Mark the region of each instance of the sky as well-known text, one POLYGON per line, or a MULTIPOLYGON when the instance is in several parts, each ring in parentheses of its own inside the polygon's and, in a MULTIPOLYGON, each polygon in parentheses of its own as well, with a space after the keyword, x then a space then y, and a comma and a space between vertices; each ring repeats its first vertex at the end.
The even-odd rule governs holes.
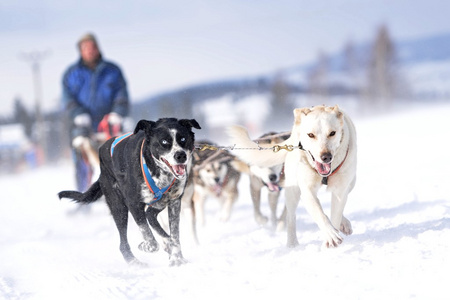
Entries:
POLYGON ((347 41, 364 42, 372 40, 378 26, 385 23, 396 40, 406 40, 450 32, 450 24, 447 13, 450 9, 450 1, 440 0, 382 0, 378 1, 358 0, 338 0, 316 1, 288 0, 269 1, 265 0, 189 1, 152 1, 140 0, 122 1, 81 0, 75 1, 53 0, 0 0, 0 116, 11 114, 14 100, 20 98, 30 110, 36 101, 29 53, 39 53, 42 88, 42 105, 45 110, 59 109, 61 101, 61 78, 66 68, 78 59, 76 41, 87 32, 93 32, 97 36, 104 58, 118 64, 122 69, 126 78, 132 102, 139 101, 154 94, 203 82, 264 74, 284 68, 312 62, 320 52, 333 53, 341 50, 347 41))

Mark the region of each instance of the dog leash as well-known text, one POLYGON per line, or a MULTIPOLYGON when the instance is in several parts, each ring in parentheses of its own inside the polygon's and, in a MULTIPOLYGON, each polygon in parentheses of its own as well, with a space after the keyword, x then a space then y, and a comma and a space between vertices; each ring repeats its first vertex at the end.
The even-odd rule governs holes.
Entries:
MULTIPOLYGON (((284 145, 276 145, 269 147, 263 147, 258 145, 258 147, 236 147, 236 144, 232 146, 218 146, 206 144, 198 144, 200 145, 195 145, 195 149, 201 151, 210 150, 215 151, 224 150, 228 151, 239 150, 270 150, 276 153, 280 151, 280 150, 293 151, 294 149, 298 149, 303 150, 302 146, 284 145)), ((267 140, 279 137, 283 137, 292 134, 289 131, 266 136, 253 140, 253 141, 257 143, 267 141, 267 140)))
MULTIPOLYGON (((223 150, 227 150, 231 151, 236 150, 271 150, 275 153, 281 150, 285 150, 290 152, 296 149, 303 151, 307 151, 302 145, 300 141, 297 146, 289 145, 275 145, 271 147, 262 147, 258 145, 258 147, 245 147, 225 146, 216 146, 205 144, 195 146, 195 150, 196 149, 200 151, 211 150, 216 151, 223 150)), ((322 176, 322 181, 320 182, 324 185, 328 185, 328 178, 338 172, 344 163, 348 154, 349 150, 348 148, 343 161, 327 176, 322 176)), ((278 135, 283 135, 282 133, 278 135)))
POLYGON ((296 149, 304 150, 298 146, 288 145, 276 145, 269 147, 263 147, 258 145, 258 147, 236 147, 236 145, 230 146, 215 146, 207 144, 201 144, 195 146, 195 149, 200 151, 211 150, 215 151, 224 150, 232 151, 237 150, 270 150, 274 152, 275 153, 280 151, 281 150, 285 150, 290 152, 296 149))

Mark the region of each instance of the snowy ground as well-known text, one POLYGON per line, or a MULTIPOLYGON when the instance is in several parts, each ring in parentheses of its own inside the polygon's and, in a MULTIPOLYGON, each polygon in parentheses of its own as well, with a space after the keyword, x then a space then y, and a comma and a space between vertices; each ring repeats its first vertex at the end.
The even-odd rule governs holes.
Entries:
MULTIPOLYGON (((104 202, 94 204, 90 214, 69 215, 75 205, 57 199, 56 192, 73 187, 72 168, 69 162, 20 174, 0 177, 2 195, 0 205, 0 299, 274 299, 278 296, 311 299, 326 297, 341 299, 448 299, 446 283, 448 277, 450 245, 450 188, 448 172, 450 165, 446 156, 449 148, 450 105, 431 106, 393 114, 356 120, 359 147, 358 178, 356 187, 350 196, 345 213, 352 222, 354 234, 346 238, 338 249, 322 250, 319 231, 303 207, 299 205, 297 226, 300 246, 294 249, 285 248, 286 233, 258 227, 253 218, 247 178, 243 177, 240 186, 241 195, 229 223, 223 224, 216 220, 217 203, 209 200, 207 208, 207 226, 200 230, 201 246, 195 246, 190 236, 183 234, 182 239, 183 253, 189 263, 180 267, 169 268, 167 253, 145 254, 136 249, 140 239, 139 232, 132 221, 129 227, 130 243, 135 254, 150 265, 148 269, 129 268, 124 262, 118 249, 118 234, 104 202)), ((329 211, 328 195, 323 193, 323 206, 329 211)))

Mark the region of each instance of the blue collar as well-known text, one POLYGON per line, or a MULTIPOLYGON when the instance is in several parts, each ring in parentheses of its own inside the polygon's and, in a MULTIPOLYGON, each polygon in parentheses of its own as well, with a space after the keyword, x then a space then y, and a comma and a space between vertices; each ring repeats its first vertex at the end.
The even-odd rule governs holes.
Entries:
POLYGON ((154 197, 152 202, 146 204, 150 206, 161 199, 164 194, 170 189, 176 180, 176 178, 174 178, 172 182, 167 186, 160 189, 155 183, 151 175, 144 158, 143 153, 143 148, 145 141, 145 139, 144 139, 141 146, 140 160, 141 164, 141 168, 145 182, 150 191, 154 194, 154 197))

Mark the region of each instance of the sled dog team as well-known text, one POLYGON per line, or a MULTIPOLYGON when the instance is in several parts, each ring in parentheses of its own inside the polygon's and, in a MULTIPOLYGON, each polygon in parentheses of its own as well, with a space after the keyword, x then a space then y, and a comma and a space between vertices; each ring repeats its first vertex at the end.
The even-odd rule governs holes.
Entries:
POLYGON ((61 191, 58 198, 68 198, 76 202, 86 204, 94 202, 104 195, 120 235, 120 250, 126 262, 142 266, 132 252, 126 236, 129 212, 142 233, 143 240, 138 247, 140 251, 151 252, 158 251, 160 247, 152 232, 156 232, 162 239, 162 247, 169 255, 169 265, 179 265, 185 263, 180 244, 179 229, 181 207, 185 207, 194 238, 198 241, 196 225, 204 223, 203 203, 207 197, 216 197, 221 203, 220 219, 224 221, 229 219, 233 204, 238 196, 237 186, 241 172, 249 173, 250 191, 254 209, 254 217, 257 223, 263 225, 269 223, 274 227, 287 228, 287 247, 295 247, 298 243, 296 225, 296 210, 300 199, 320 229, 326 247, 337 247, 343 240, 341 233, 349 236, 352 232, 351 223, 343 214, 348 195, 354 187, 356 179, 356 132, 352 121, 339 107, 317 106, 310 108, 298 108, 294 110, 294 121, 290 134, 269 133, 256 140, 252 139, 244 127, 232 126, 228 129, 229 141, 237 148, 247 148, 256 150, 237 151, 213 150, 199 150, 194 146, 199 144, 214 145, 209 141, 196 141, 193 129, 202 129, 195 119, 162 118, 156 121, 140 120, 133 132, 109 140, 99 148, 100 176, 86 192, 61 191), (331 212, 329 218, 324 212, 316 193, 324 184, 331 193, 331 212), (265 186, 268 191, 270 218, 265 217, 260 211, 261 191, 265 186), (275 213, 281 188, 285 191, 285 207, 280 217, 275 213), (158 213, 167 208, 168 214, 168 233, 158 221, 158 213), (258 147, 271 147, 278 145, 289 145, 288 150, 272 151, 259 151, 258 147))

